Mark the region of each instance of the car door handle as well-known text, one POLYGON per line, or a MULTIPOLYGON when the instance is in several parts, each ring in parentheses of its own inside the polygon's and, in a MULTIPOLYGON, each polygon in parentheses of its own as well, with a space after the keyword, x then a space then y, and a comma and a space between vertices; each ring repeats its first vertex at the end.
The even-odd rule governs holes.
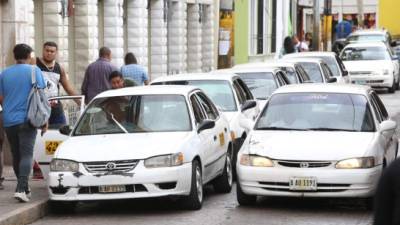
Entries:
POLYGON ((214 140, 215 142, 217 140, 217 136, 215 134, 213 138, 214 140))
POLYGON ((224 130, 226 134, 227 132, 227 128, 225 126, 224 130))

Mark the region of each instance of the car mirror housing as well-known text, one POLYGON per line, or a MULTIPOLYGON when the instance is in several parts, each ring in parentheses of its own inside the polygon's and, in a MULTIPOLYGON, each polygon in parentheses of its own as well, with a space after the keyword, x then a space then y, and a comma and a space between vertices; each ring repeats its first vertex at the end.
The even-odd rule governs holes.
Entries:
POLYGON ((397 125, 398 124, 394 121, 390 120, 386 120, 380 123, 380 132, 394 131, 396 129, 397 125))
POLYGON ((349 74, 350 73, 346 70, 344 70, 342 76, 348 76, 349 74))
POLYGON ((246 101, 245 101, 241 107, 241 110, 242 112, 255 107, 257 106, 257 102, 254 100, 248 100, 246 101))
POLYGON ((335 77, 330 77, 327 82, 328 83, 333 83, 337 82, 337 78, 335 77))
POLYGON ((61 127, 60 126, 59 131, 61 134, 69 136, 72 131, 72 129, 69 125, 65 125, 61 127))
POLYGON ((201 133, 201 131, 213 128, 215 127, 215 121, 211 120, 204 120, 198 125, 197 132, 197 133, 201 133))

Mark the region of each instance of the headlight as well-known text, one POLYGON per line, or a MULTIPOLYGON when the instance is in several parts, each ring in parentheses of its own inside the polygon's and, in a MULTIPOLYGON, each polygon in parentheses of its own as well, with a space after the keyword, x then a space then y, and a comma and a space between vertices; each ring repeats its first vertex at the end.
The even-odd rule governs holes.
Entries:
POLYGON ((264 167, 274 167, 274 164, 272 160, 268 158, 260 156, 254 155, 243 154, 240 159, 240 164, 245 166, 264 167))
POLYGON ((388 69, 384 69, 382 72, 383 75, 389 75, 389 70, 388 69))
POLYGON ((148 168, 168 167, 183 165, 183 160, 184 158, 182 153, 178 153, 176 154, 166 155, 158 156, 146 159, 144 162, 144 166, 148 168))
POLYGON ((348 159, 340 161, 336 164, 336 168, 339 169, 354 169, 371 168, 375 166, 375 161, 374 157, 363 157, 359 158, 356 158, 348 159))
POLYGON ((79 168, 79 164, 77 162, 69 160, 61 159, 53 159, 50 164, 50 171, 59 172, 78 172, 79 168))

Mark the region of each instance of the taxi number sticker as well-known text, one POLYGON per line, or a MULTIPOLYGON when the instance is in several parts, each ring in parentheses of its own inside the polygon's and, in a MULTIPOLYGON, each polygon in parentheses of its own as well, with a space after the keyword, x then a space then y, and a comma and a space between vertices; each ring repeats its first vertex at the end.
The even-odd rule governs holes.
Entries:
POLYGON ((54 155, 54 154, 58 147, 61 143, 61 141, 46 141, 45 144, 45 150, 47 155, 54 155))
POLYGON ((220 146, 224 146, 225 142, 225 138, 224 133, 221 133, 219 134, 220 146))

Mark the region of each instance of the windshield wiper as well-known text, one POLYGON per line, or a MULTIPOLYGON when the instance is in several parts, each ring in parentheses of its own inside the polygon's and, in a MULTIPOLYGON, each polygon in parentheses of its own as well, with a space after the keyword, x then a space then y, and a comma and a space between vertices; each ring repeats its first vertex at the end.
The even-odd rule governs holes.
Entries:
POLYGON ((258 97, 255 99, 260 100, 267 100, 269 98, 267 97, 258 97))
POLYGON ((321 127, 317 128, 310 128, 306 130, 319 131, 340 131, 353 132, 357 132, 357 130, 351 129, 346 129, 334 128, 330 128, 321 127))
POLYGON ((294 128, 284 127, 278 127, 272 126, 270 127, 260 127, 255 129, 258 130, 290 130, 301 131, 305 131, 305 129, 294 128))
POLYGON ((121 124, 115 119, 113 114, 109 112, 108 112, 111 117, 111 118, 116 125, 123 131, 126 133, 130 133, 125 129, 126 128, 121 125, 123 124, 121 124))

